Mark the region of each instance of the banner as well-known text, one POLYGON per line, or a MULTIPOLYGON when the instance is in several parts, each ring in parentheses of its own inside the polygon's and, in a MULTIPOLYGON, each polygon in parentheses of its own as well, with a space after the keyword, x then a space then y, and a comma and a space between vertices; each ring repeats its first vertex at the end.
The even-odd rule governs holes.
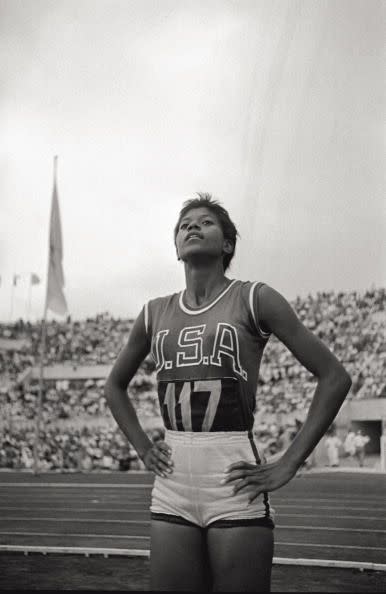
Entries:
POLYGON ((49 242, 49 259, 47 285, 47 300, 46 305, 51 311, 61 315, 66 314, 68 310, 64 292, 64 275, 62 265, 63 253, 60 214, 57 189, 56 176, 56 158, 55 158, 54 181, 51 210, 49 242))

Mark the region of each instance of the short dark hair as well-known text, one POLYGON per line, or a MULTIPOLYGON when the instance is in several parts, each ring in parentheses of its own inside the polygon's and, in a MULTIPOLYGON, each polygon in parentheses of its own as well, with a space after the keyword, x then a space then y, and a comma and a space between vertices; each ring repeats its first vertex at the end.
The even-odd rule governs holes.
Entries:
POLYGON ((235 225, 231 219, 228 212, 217 200, 213 199, 212 195, 208 193, 197 192, 198 198, 195 198, 185 201, 179 215, 177 223, 174 229, 174 241, 176 246, 176 239, 179 228, 180 222, 185 215, 191 210, 193 209, 205 207, 216 215, 220 223, 223 232, 224 238, 230 240, 233 245, 233 249, 232 253, 223 255, 223 259, 224 273, 228 268, 235 253, 237 238, 239 234, 235 225))

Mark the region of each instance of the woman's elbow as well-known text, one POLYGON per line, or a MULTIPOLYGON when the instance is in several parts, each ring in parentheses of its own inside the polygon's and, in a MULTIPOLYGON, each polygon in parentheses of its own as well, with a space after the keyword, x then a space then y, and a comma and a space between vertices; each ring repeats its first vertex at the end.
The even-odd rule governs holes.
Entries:
POLYGON ((337 389, 341 392, 348 393, 352 384, 352 380, 350 375, 345 368, 339 361, 336 360, 327 365, 323 368, 317 376, 318 380, 325 382, 332 388, 337 389))
POLYGON ((351 387, 352 383, 352 378, 343 365, 339 365, 339 367, 335 372, 334 374, 335 382, 337 382, 342 392, 346 395, 349 391, 351 387))
POLYGON ((109 403, 114 400, 115 400, 117 396, 121 396, 121 394, 127 394, 127 389, 128 383, 120 382, 111 372, 109 376, 108 376, 104 386, 104 395, 106 399, 107 403, 109 403))
POLYGON ((105 382, 103 390, 103 395, 106 400, 108 404, 111 397, 112 390, 111 389, 110 381, 110 377, 109 375, 105 382))
POLYGON ((104 396, 108 404, 112 401, 116 392, 117 387, 118 387, 116 383, 110 374, 107 378, 107 379, 104 386, 104 396))

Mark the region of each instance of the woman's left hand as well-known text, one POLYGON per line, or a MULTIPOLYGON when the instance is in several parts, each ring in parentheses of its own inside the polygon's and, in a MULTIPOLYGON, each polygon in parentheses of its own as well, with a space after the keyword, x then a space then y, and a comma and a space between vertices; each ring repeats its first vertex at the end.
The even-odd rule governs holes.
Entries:
POLYGON ((250 504, 259 495, 265 492, 274 491, 289 482, 295 475, 297 471, 297 467, 291 467, 280 459, 276 462, 258 465, 242 461, 231 464, 225 471, 226 476, 221 482, 225 484, 229 483, 233 485, 233 494, 240 492, 248 492, 250 504))

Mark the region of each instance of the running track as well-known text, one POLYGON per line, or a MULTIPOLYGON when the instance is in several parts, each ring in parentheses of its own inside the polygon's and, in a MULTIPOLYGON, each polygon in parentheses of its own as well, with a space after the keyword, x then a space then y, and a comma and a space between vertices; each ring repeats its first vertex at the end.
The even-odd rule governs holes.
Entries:
MULTIPOLYGON (((107 552, 111 554, 128 554, 130 550, 145 551, 149 550, 149 501, 153 477, 148 473, 43 474, 38 476, 28 473, 0 472, 0 550, 16 550, 33 551, 35 547, 54 548, 69 552, 74 548, 80 548, 79 552, 107 552)), ((275 558, 286 559, 326 560, 341 562, 382 564, 386 571, 386 475, 374 473, 338 472, 308 473, 294 479, 286 486, 270 495, 272 506, 276 509, 275 558)))

